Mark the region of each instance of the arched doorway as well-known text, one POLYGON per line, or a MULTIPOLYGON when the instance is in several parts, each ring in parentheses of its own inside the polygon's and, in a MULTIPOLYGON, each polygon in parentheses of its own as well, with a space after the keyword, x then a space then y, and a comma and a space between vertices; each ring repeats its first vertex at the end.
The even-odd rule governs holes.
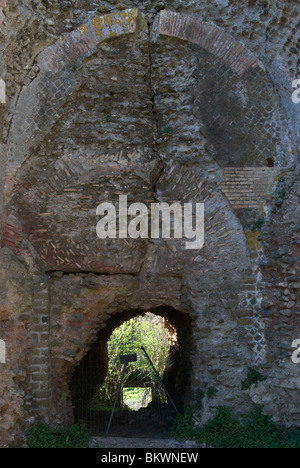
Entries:
MULTIPOLYGON (((105 48, 93 49, 89 58, 69 65, 50 76, 45 70, 21 91, 12 122, 8 146, 12 154, 7 168, 6 201, 8 217, 4 231, 4 245, 42 271, 62 275, 57 280, 51 279, 49 331, 49 391, 45 392, 42 380, 40 389, 46 397, 52 419, 65 423, 71 421, 71 401, 75 402, 76 386, 85 381, 88 394, 105 377, 107 361, 103 347, 107 341, 96 336, 104 323, 109 330, 107 313, 115 316, 123 310, 151 310, 154 304, 173 304, 175 309, 192 311, 197 326, 193 332, 199 344, 192 361, 200 380, 205 372, 212 378, 218 373, 229 374, 219 382, 226 390, 233 387, 231 370, 237 361, 237 351, 231 349, 231 343, 239 343, 240 329, 256 352, 239 352, 246 364, 257 351, 264 355, 260 342, 264 339, 257 316, 259 309, 252 311, 250 288, 255 302, 258 285, 256 270, 252 274, 249 247, 244 230, 252 227, 252 218, 229 203, 230 197, 220 191, 221 168, 239 168, 239 181, 264 165, 269 153, 277 166, 286 162, 269 146, 274 140, 254 115, 269 108, 263 104, 276 95, 270 80, 259 67, 252 67, 252 57, 244 50, 240 68, 228 67, 235 44, 217 28, 225 45, 217 49, 226 53, 220 63, 211 48, 203 50, 200 31, 213 26, 195 20, 194 27, 199 26, 199 35, 192 37, 187 33, 194 29, 185 17, 179 20, 176 34, 167 28, 174 22, 161 21, 172 13, 161 16, 157 41, 149 42, 149 29, 145 27, 123 40, 112 39, 105 48), (207 237, 203 251, 185 252, 180 242, 169 240, 150 242, 143 240, 99 242, 96 235, 94 211, 98 202, 124 192, 135 201, 174 200, 205 203, 207 237), (228 353, 230 360, 214 369, 216 342, 228 353), (231 341, 221 342, 227 331, 219 334, 219 324, 233 323, 231 341), (58 112, 51 98, 54 78, 62 96, 56 102, 62 113, 58 112), (234 124, 240 114, 251 122, 252 126, 234 124), (251 69, 241 75, 245 56, 251 69), (37 125, 24 121, 23 108, 37 125), (96 367, 95 372, 89 372, 89 358, 96 367), (115 62, 120 65, 118 78, 115 77, 115 62), (141 77, 138 89, 132 75, 141 77), (72 384, 73 400, 68 395, 70 380, 72 384), (38 110, 30 112, 29 100, 38 110), (266 95, 262 101, 256 88, 266 95), (135 112, 127 116, 129 107, 135 112), (174 63, 178 71, 173 76, 174 63), (41 114, 46 115, 41 126, 41 114), (115 121, 111 122, 113 108, 115 121), (203 341, 207 345, 203 354, 203 341), (251 165, 251 172, 244 164, 251 165), (254 131, 258 126, 262 133, 254 131), (30 128, 35 134, 27 134, 30 128), (228 157, 224 158, 224 147, 228 157)), ((177 389, 186 377, 179 378, 174 358, 169 375, 168 388, 174 387, 178 396, 186 393, 177 389)), ((44 336, 37 350, 44 357, 44 336)), ((232 187, 230 173, 222 187, 232 187)), ((239 388, 239 367, 236 372, 235 389, 239 388)), ((278 102, 272 98, 276 112, 281 109, 278 102)), ((272 127, 268 115, 262 120, 272 127)), ((275 118, 279 134, 281 121, 275 118)), ((268 113, 276 115, 271 107, 268 113)))
MULTIPOLYGON (((157 368, 167 390, 178 410, 181 412, 190 399, 190 378, 191 364, 190 359, 191 337, 191 320, 187 314, 178 311, 170 307, 161 307, 147 312, 139 310, 119 313, 111 317, 108 321, 105 328, 98 333, 96 341, 74 370, 70 382, 70 391, 72 402, 75 422, 86 424, 91 434, 96 435, 106 432, 116 392, 116 385, 119 385, 122 366, 116 364, 115 372, 119 372, 118 376, 114 376, 114 391, 104 387, 108 385, 106 377, 109 371, 111 353, 108 348, 117 344, 115 340, 111 345, 110 339, 116 331, 121 329, 126 323, 135 322, 136 332, 140 326, 145 327, 145 321, 149 321, 148 327, 141 330, 141 334, 133 336, 129 348, 120 348, 115 350, 114 356, 115 362, 122 350, 137 351, 137 361, 126 375, 125 388, 136 389, 133 393, 137 399, 137 388, 150 389, 151 397, 142 406, 134 410, 124 401, 123 387, 110 433, 117 435, 149 436, 160 433, 162 437, 167 436, 176 415, 173 405, 167 398, 164 392, 163 387, 153 372, 151 373, 147 367, 146 358, 142 359, 141 343, 148 344, 150 359, 156 364, 156 357, 159 353, 158 347, 162 346, 166 335, 169 343, 165 363, 157 368), (147 337, 151 330, 158 331, 161 326, 161 337, 151 347, 151 340, 154 336, 147 337), (106 392, 106 400, 100 395, 99 390, 106 392)), ((124 339, 130 338, 129 333, 124 339)))

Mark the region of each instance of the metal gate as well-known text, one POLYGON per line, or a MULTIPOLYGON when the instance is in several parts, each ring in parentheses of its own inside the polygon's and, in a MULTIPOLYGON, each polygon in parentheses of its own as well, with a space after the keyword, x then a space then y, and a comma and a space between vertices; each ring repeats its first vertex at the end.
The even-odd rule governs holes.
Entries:
MULTIPOLYGON (((114 407, 98 407, 95 403, 95 396, 103 379, 103 369, 99 366, 99 362, 92 353, 88 353, 80 365, 75 371, 72 378, 71 388, 74 416, 74 420, 76 424, 85 424, 90 434, 94 436, 106 435, 109 429, 109 436, 128 437, 155 437, 166 438, 170 436, 170 429, 175 420, 177 411, 176 407, 169 396, 169 403, 162 403, 155 401, 150 402, 146 407, 142 407, 137 410, 131 410, 118 407, 118 395, 116 399, 114 407)), ((125 369, 126 363, 126 355, 121 360, 125 369)), ((120 380, 119 393, 122 393, 122 382, 120 380)), ((134 358, 131 354, 130 359, 134 358)))

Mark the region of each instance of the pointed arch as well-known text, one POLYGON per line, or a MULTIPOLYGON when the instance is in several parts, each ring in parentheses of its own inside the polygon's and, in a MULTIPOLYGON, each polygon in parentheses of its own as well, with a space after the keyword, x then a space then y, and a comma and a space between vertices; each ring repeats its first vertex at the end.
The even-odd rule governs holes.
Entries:
MULTIPOLYGON (((139 13, 139 9, 127 9, 91 19, 88 23, 63 36, 54 43, 43 50, 36 60, 40 70, 36 78, 21 91, 12 120, 8 140, 8 162, 6 186, 5 191, 8 197, 16 181, 16 176, 18 169, 28 157, 30 153, 42 140, 62 114, 62 108, 68 97, 82 85, 82 79, 79 68, 83 60, 96 52, 98 45, 110 39, 131 35, 136 32, 139 13), (24 122, 24 109, 26 109, 26 119, 24 122), (40 121, 43 116, 43 125, 40 121)), ((253 67, 258 67, 265 71, 263 64, 242 44, 214 24, 208 23, 194 16, 163 10, 156 16, 152 30, 152 39, 161 36, 169 36, 179 38, 201 46, 231 68, 237 75, 242 75, 247 70, 253 67)))
POLYGON ((138 9, 127 9, 102 16, 96 17, 89 22, 81 26, 75 30, 63 36, 52 45, 46 48, 40 55, 37 60, 39 64, 41 71, 49 71, 55 73, 67 65, 75 61, 79 58, 94 52, 96 46, 107 39, 134 33, 136 29, 136 25, 138 9))
POLYGON ((174 37, 199 45, 210 53, 214 55, 222 62, 228 66, 239 75, 243 75, 246 71, 252 67, 258 67, 265 71, 265 67, 252 52, 247 49, 242 43, 236 40, 222 29, 214 24, 202 20, 194 16, 164 10, 157 16, 155 27, 156 35, 160 35, 174 37))

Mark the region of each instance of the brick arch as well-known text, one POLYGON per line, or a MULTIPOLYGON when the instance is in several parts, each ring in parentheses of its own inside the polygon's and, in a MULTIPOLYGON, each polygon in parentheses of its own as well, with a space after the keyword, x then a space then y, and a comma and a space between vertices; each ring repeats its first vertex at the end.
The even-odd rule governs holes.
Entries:
POLYGON ((94 53, 99 45, 107 40, 128 35, 135 33, 138 13, 138 9, 129 9, 93 18, 90 22, 63 36, 50 46, 46 47, 36 60, 40 70, 38 74, 29 85, 22 89, 13 115, 8 140, 8 148, 5 192, 8 198, 16 182, 18 170, 24 162, 37 147, 61 115, 63 106, 70 95, 81 86, 82 80, 78 69, 82 61, 94 53), (41 121, 46 115, 47 125, 41 121))
MULTIPOLYGON (((169 392, 179 408, 182 408, 184 403, 190 395, 191 377, 191 361, 190 356, 192 345, 192 319, 188 313, 177 310, 171 307, 158 307, 148 311, 142 310, 136 310, 124 311, 114 314, 106 321, 105 326, 98 332, 96 340, 85 351, 85 353, 81 360, 68 363, 65 367, 65 375, 69 375, 69 387, 75 420, 77 422, 88 417, 87 407, 97 390, 104 385, 109 363, 108 345, 112 332, 133 318, 143 317, 147 311, 156 316, 166 320, 166 329, 168 324, 176 338, 170 346, 167 367, 162 377, 169 392)), ((141 370, 141 364, 137 361, 136 367, 141 370)), ((58 378, 57 374, 53 380, 54 385, 58 378)), ((61 372, 61 367, 57 369, 61 372)), ((63 378, 63 373, 59 376, 63 378)), ((138 346, 136 349, 138 353, 138 346)))
MULTIPOLYGON (((83 82, 78 68, 84 59, 92 55, 100 44, 110 39, 131 35, 136 32, 138 17, 139 13, 138 9, 127 9, 91 19, 88 23, 63 36, 50 46, 45 49, 36 59, 40 70, 35 79, 21 91, 13 116, 8 141, 8 147, 5 194, 9 197, 18 178, 17 174, 20 167, 38 146, 61 116, 63 106, 70 95, 78 90, 83 82), (40 120, 47 118, 47 125, 40 120), (24 121, 24 108, 26 112, 26 117, 24 121)), ((240 77, 248 70, 257 67, 265 71, 263 64, 243 45, 215 25, 193 16, 165 10, 156 16, 152 29, 152 38, 167 36, 181 39, 198 45, 214 56, 240 77)))
MULTIPOLYGON (((12 188, 17 170, 43 139, 60 116, 62 107, 69 96, 81 86, 81 78, 78 69, 81 62, 95 52, 100 44, 107 40, 136 33, 138 14, 138 9, 129 9, 97 17, 73 31, 63 36, 50 46, 46 47, 36 60, 40 70, 35 79, 21 91, 12 120, 8 141, 7 193, 12 188), (47 115, 48 125, 42 125, 40 119, 47 115), (24 108, 27 116, 24 122, 24 108)), ((152 37, 159 36, 169 36, 179 38, 201 46, 230 67, 240 75, 251 67, 259 67, 264 69, 263 65, 249 50, 218 27, 192 16, 163 10, 155 19, 152 30, 152 37)))
MULTIPOLYGON (((199 131, 203 138, 207 152, 214 155, 213 159, 221 169, 230 168, 242 169, 262 167, 268 176, 269 181, 268 188, 259 199, 259 204, 264 203, 268 190, 275 187, 274 181, 281 167, 293 165, 295 152, 288 127, 288 117, 282 105, 280 96, 271 77, 261 61, 250 50, 219 27, 194 16, 164 10, 156 17, 152 32, 152 40, 161 52, 165 46, 172 52, 170 37, 181 41, 173 41, 175 52, 181 45, 182 40, 192 45, 186 48, 193 50, 193 56, 196 60, 192 75, 198 78, 197 83, 191 85, 192 114, 201 124, 199 131)), ((172 108, 167 116, 171 121, 172 108)))
MULTIPOLYGON (((61 108, 70 94, 75 92, 81 85, 81 77, 75 65, 94 52, 98 44, 109 38, 135 33, 138 11, 134 9, 95 18, 57 41, 42 52, 38 59, 40 73, 30 86, 22 91, 18 105, 19 110, 31 106, 30 119, 35 120, 46 113, 49 125, 31 126, 24 121, 22 112, 16 114, 12 127, 16 125, 10 151, 14 153, 14 162, 11 157, 8 173, 7 196, 15 181, 15 176, 18 168, 32 152, 33 145, 38 146, 56 120, 61 116, 61 108)), ((16 209, 21 201, 24 205, 20 212, 28 210, 28 216, 21 215, 20 219, 24 220, 26 236, 30 235, 32 222, 39 227, 36 231, 38 238, 32 240, 38 243, 37 248, 46 271, 54 270, 63 263, 65 271, 83 270, 88 269, 99 272, 99 263, 103 264, 103 260, 96 262, 84 252, 85 247, 72 239, 63 242, 65 249, 61 248, 60 237, 57 233, 50 244, 43 243, 47 234, 43 234, 43 241, 40 237, 40 232, 49 233, 49 200, 58 196, 62 198, 59 186, 63 186, 66 194, 70 191, 76 193, 77 185, 81 184, 84 170, 81 163, 80 181, 75 183, 73 168, 68 166, 70 161, 61 160, 61 170, 55 166, 49 168, 51 175, 50 180, 44 181, 41 172, 36 173, 34 169, 28 169, 36 178, 30 179, 32 198, 28 197, 28 185, 18 187, 14 193, 16 209), (82 265, 82 256, 92 262, 82 265), (75 246, 80 245, 80 252, 75 246), (28 221, 31 225, 27 229, 28 221)), ((237 74, 252 66, 260 66, 260 62, 244 47, 219 28, 192 16, 175 13, 163 10, 156 18, 153 28, 159 35, 175 37, 200 45, 235 69, 237 74), (228 58, 231 53, 236 50, 235 61, 228 58), (222 50, 227 51, 222 56, 222 50)), ((22 241, 21 226, 17 225, 14 218, 9 218, 3 240, 18 251, 22 241)), ((164 268, 167 264, 183 270, 181 263, 185 264, 186 253, 179 247, 173 245, 173 251, 166 251, 165 262, 160 262, 159 267, 164 268), (178 261, 179 256, 183 258, 183 262, 178 261)), ((94 163, 95 155, 85 156, 85 163, 92 168, 97 164, 100 168, 109 166, 107 159, 102 162, 100 153, 94 163)), ((214 195, 212 206, 213 218, 224 209, 220 194, 218 201, 214 195)), ((141 248, 139 255, 135 249, 136 261, 134 273, 138 271, 145 251, 141 248)), ((190 186, 198 193, 199 175, 192 172, 186 178, 195 178, 195 183, 190 186)), ((248 252, 243 238, 241 251, 236 254, 247 260, 248 252)), ((113 171, 123 174, 123 164, 117 168, 113 159, 120 156, 112 154, 113 171)), ((217 235, 212 238, 211 243, 207 242, 211 249, 219 243, 217 235)), ((128 272, 128 268, 118 262, 119 273, 128 272)), ((129 158, 126 164, 127 169, 132 165, 129 158)), ((228 241, 228 256, 232 250, 228 241)), ((207 194, 208 200, 211 196, 212 188, 207 194)), ((183 176, 178 169, 178 180, 183 176)), ((87 184, 91 182, 89 170, 87 184)), ((72 162, 78 157, 72 154, 72 162)), ((130 273, 134 262, 130 261, 130 273)), ((144 157, 141 166, 146 164, 144 157)), ((182 194, 186 194, 185 187, 182 194)), ((228 223, 233 224, 231 218, 228 223)), ((113 269, 111 265, 105 267, 113 269)))
MULTIPOLYGON (((153 31, 157 35, 176 37, 201 46, 219 59, 240 75, 251 67, 259 67, 265 71, 265 67, 260 60, 240 42, 235 39, 219 27, 193 16, 166 10, 162 10, 155 20, 153 31)), ((46 48, 36 60, 42 70, 55 73, 67 65, 88 54, 94 52, 95 47, 107 39, 129 34, 135 33, 138 13, 138 9, 128 9, 97 17, 57 40, 54 44, 46 48)))
POLYGON ((154 36, 158 35, 174 37, 199 45, 207 51, 215 56, 223 63, 230 67, 233 71, 239 75, 243 75, 250 67, 258 67, 265 71, 265 67, 252 52, 247 49, 241 42, 235 40, 233 37, 217 26, 190 15, 165 10, 160 13, 156 19, 154 30, 154 36))
POLYGON ((37 60, 41 70, 56 73, 64 67, 82 57, 94 52, 96 47, 101 43, 108 39, 134 33, 136 29, 136 25, 138 9, 127 9, 102 16, 96 17, 89 22, 81 26, 75 30, 63 36, 52 45, 46 48, 40 55, 37 60))

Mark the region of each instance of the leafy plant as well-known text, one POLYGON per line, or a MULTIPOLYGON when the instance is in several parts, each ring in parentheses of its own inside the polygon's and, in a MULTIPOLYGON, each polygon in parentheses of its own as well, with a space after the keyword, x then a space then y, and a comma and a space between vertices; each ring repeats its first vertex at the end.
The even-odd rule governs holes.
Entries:
POLYGON ((277 427, 275 423, 272 421, 271 417, 263 414, 263 405, 255 405, 253 409, 252 408, 250 412, 245 423, 244 431, 245 431, 243 444, 245 448, 260 448, 275 447, 280 445, 280 432, 277 427))
POLYGON ((214 387, 209 387, 207 390, 207 396, 208 398, 212 398, 215 397, 218 392, 218 390, 214 387))
POLYGON ((56 428, 51 428, 50 426, 39 420, 31 427, 26 431, 26 443, 29 448, 87 448, 89 443, 89 436, 84 425, 79 426, 75 425, 66 427, 56 428))
POLYGON ((282 188, 279 192, 277 196, 278 200, 279 199, 285 200, 287 196, 286 189, 284 188, 282 188))
POLYGON ((171 134, 173 134, 173 130, 172 127, 168 126, 164 127, 159 131, 159 136, 161 136, 165 134, 173 135, 171 134))
POLYGON ((199 414, 200 416, 203 409, 203 399, 205 395, 204 391, 200 390, 202 389, 197 389, 194 393, 194 407, 197 412, 198 412, 198 416, 199 414))
POLYGON ((30 427, 27 431, 26 436, 26 443, 29 448, 56 448, 57 440, 50 427, 41 421, 37 421, 34 426, 30 427))
POLYGON ((184 440, 195 440, 196 434, 196 430, 194 424, 192 409, 191 407, 188 407, 183 415, 179 413, 177 414, 176 419, 171 429, 171 437, 179 441, 184 440))
POLYGON ((252 232, 254 232, 260 230, 264 224, 265 220, 265 217, 261 216, 257 219, 257 220, 252 227, 252 232))
POLYGON ((221 406, 218 408, 216 416, 200 428, 194 425, 192 413, 189 408, 185 415, 179 415, 172 429, 172 436, 178 440, 194 440, 200 443, 206 443, 208 446, 216 448, 300 448, 300 429, 290 429, 283 427, 278 427, 274 422, 271 417, 263 414, 263 405, 255 405, 250 411, 245 421, 241 422, 231 409, 221 406))
POLYGON ((248 366, 248 371, 246 379, 241 383, 241 390, 245 391, 246 390, 250 389, 251 385, 255 384, 255 385, 259 382, 265 381, 267 379, 261 375, 259 371, 256 370, 249 367, 248 366))
POLYGON ((218 408, 217 415, 202 428, 199 428, 197 432, 196 439, 207 444, 216 448, 226 447, 235 448, 239 447, 241 439, 243 436, 243 431, 240 423, 238 419, 231 410, 222 406, 218 408))

